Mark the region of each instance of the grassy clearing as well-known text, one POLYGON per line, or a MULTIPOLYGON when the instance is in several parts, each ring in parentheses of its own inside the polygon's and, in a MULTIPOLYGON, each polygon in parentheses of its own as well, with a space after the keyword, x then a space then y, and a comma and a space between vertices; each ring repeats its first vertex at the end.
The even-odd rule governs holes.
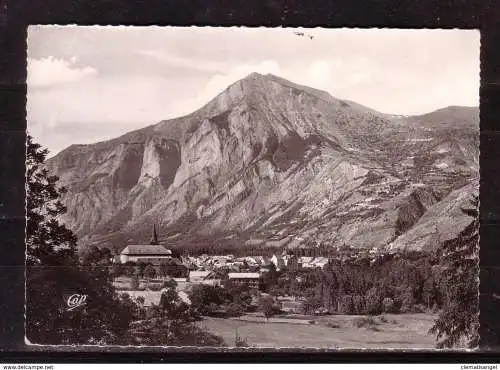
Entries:
POLYGON ((364 348, 379 349, 395 348, 399 349, 431 349, 435 348, 435 338, 427 333, 428 329, 432 326, 435 316, 427 314, 407 314, 389 315, 369 317, 344 315, 332 316, 325 316, 317 319, 315 324, 309 324, 307 320, 298 319, 288 322, 281 318, 275 320, 271 318, 268 322, 257 317, 246 317, 235 319, 205 318, 199 325, 217 335, 222 336, 228 345, 234 346, 235 333, 247 340, 249 346, 255 347, 344 348, 360 349, 364 348))

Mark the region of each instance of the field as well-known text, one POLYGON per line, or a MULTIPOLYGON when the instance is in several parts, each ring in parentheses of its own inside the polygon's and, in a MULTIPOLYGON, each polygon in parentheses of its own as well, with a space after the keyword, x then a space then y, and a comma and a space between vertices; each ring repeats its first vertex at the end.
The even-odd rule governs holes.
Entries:
MULTIPOLYGON (((367 349, 435 349, 435 337, 427 333, 435 320, 435 316, 430 314, 387 314, 371 317, 351 315, 308 316, 291 314, 273 317, 267 322, 261 313, 245 315, 237 318, 222 318, 206 317, 197 324, 214 334, 221 336, 228 346, 234 346, 236 335, 245 340, 250 347, 273 348, 324 348, 367 349)), ((131 297, 144 296, 146 305, 153 303, 158 304, 161 292, 157 291, 142 290, 136 291, 130 291, 130 279, 122 277, 114 281, 115 287, 122 293, 128 293, 131 297)), ((189 283, 179 283, 178 290, 187 290, 189 283)), ((140 286, 145 286, 147 281, 143 280, 140 286)))
POLYGON ((435 318, 432 314, 403 314, 397 315, 385 314, 387 315, 373 317, 373 321, 361 316, 340 315, 317 318, 313 325, 303 317, 294 319, 272 318, 267 322, 263 317, 249 316, 233 319, 206 318, 199 323, 200 327, 205 328, 214 334, 221 336, 229 346, 234 346, 236 334, 247 341, 249 347, 271 347, 276 348, 283 347, 306 348, 385 349, 435 349, 435 338, 427 333, 435 318))

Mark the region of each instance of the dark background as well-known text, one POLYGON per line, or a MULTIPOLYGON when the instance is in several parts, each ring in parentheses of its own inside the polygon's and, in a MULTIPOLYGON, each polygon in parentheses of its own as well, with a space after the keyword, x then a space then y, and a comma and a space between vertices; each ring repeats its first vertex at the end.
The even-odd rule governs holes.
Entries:
POLYGON ((495 0, 449 0, 445 1, 415 0, 328 1, 322 0, 266 0, 186 0, 182 1, 162 0, 133 1, 119 0, 0 0, 0 362, 69 362, 141 361, 148 362, 238 362, 242 361, 291 362, 422 362, 473 362, 500 361, 500 300, 493 298, 492 293, 500 293, 500 17, 500 7, 495 0), (328 353, 323 352, 307 353, 297 351, 274 353, 214 353, 202 352, 192 353, 158 350, 153 355, 146 350, 112 349, 112 353, 104 348, 99 351, 91 347, 70 355, 71 347, 27 347, 24 343, 24 205, 26 69, 26 27, 30 24, 141 25, 217 26, 350 27, 432 28, 461 28, 481 30, 481 69, 480 110, 481 150, 480 213, 481 217, 480 260, 481 349, 478 353, 462 354, 441 352, 425 353, 372 352, 328 353))

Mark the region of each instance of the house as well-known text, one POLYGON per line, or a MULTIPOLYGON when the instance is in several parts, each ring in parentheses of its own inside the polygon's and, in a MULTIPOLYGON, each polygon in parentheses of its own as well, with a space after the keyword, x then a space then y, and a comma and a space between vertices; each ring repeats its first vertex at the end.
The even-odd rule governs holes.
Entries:
POLYGON ((277 271, 281 270, 284 266, 285 268, 285 262, 282 256, 277 256, 274 253, 270 260, 274 265, 277 271))
POLYGON ((250 258, 249 256, 249 261, 250 261, 257 265, 261 266, 265 264, 266 264, 265 257, 261 256, 251 256, 250 258))
MULTIPOLYGON (((124 293, 129 295, 130 298, 135 301, 137 298, 142 297, 144 301, 144 307, 150 307, 154 305, 159 305, 160 303, 163 292, 165 292, 165 288, 158 291, 147 290, 141 291, 125 291, 124 293)), ((177 289, 178 296, 181 301, 189 305, 191 304, 188 294, 182 290, 177 289)))
POLYGON ((322 268, 329 263, 329 259, 326 257, 299 257, 298 260, 298 264, 303 268, 322 268))
POLYGON ((259 273, 247 272, 232 272, 228 273, 228 278, 231 283, 237 285, 246 285, 252 288, 258 289, 260 284, 261 276, 259 273))
POLYGON ((190 283, 200 283, 204 280, 207 279, 212 272, 210 271, 202 271, 196 270, 194 271, 189 271, 189 275, 188 280, 190 283))
POLYGON ((221 285, 221 279, 216 277, 215 275, 216 274, 211 271, 190 271, 188 281, 192 284, 201 284, 206 285, 217 286, 221 285))
POLYGON ((182 256, 181 258, 181 262, 190 270, 196 270, 197 268, 196 260, 194 258, 190 257, 182 256))
POLYGON ((209 277, 199 282, 199 284, 214 286, 219 286, 222 284, 222 280, 221 279, 213 278, 209 277))
POLYGON ((310 263, 312 262, 314 258, 312 257, 306 256, 302 256, 298 258, 298 263, 300 267, 305 268, 314 268, 314 266, 310 263))
POLYGON ((326 265, 329 263, 329 259, 326 257, 316 257, 311 263, 313 266, 318 267, 323 269, 325 265, 326 265))
POLYGON ((168 261, 172 259, 172 252, 168 249, 161 245, 129 245, 123 249, 120 254, 120 259, 121 263, 133 262, 138 263, 150 263, 154 265, 159 265, 168 261))

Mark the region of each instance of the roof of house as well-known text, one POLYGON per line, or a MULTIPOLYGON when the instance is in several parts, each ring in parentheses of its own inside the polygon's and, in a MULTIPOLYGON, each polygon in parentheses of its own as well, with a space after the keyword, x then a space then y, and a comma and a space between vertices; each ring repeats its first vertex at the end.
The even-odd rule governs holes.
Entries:
POLYGON ((247 278, 249 279, 254 278, 259 278, 261 274, 257 273, 247 272, 229 272, 228 275, 229 279, 233 278, 247 278))
POLYGON ((312 262, 314 258, 313 257, 303 256, 301 257, 299 257, 299 262, 302 263, 310 263, 312 262))
POLYGON ((211 271, 202 271, 197 270, 193 271, 190 271, 189 273, 189 277, 200 277, 202 278, 207 276, 211 274, 211 271))
POLYGON ((316 257, 313 262, 313 263, 320 264, 327 264, 329 261, 327 257, 316 257))
POLYGON ((161 245, 129 245, 125 248, 124 248, 120 254, 125 255, 171 255, 172 252, 161 245))

